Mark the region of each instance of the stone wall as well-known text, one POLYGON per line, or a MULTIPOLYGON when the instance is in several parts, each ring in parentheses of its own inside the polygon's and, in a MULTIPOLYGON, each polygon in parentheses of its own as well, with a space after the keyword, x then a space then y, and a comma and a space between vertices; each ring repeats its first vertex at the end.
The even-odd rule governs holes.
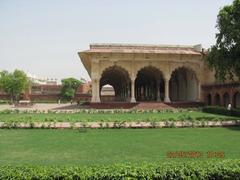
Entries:
POLYGON ((206 85, 202 87, 204 92, 204 101, 206 105, 213 105, 228 106, 229 103, 231 103, 233 107, 240 108, 240 82, 234 82, 232 83, 222 83, 210 85, 206 85))

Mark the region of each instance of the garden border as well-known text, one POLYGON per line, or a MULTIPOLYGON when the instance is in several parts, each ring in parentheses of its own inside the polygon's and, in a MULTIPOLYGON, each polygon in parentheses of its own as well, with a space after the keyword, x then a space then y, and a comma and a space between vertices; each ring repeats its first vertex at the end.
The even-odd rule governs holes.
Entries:
POLYGON ((75 129, 86 128, 97 129, 118 128, 183 128, 204 127, 223 127, 240 126, 240 120, 218 121, 192 121, 186 120, 184 121, 162 121, 156 122, 158 121, 146 122, 93 122, 0 122, 0 128, 19 128, 19 129, 23 128, 29 129, 27 128, 46 129, 75 129))
POLYGON ((91 166, 72 166, 68 167, 52 166, 0 166, 0 179, 239 179, 240 173, 240 160, 224 160, 219 162, 214 161, 178 162, 152 163, 130 164, 99 165, 91 166))

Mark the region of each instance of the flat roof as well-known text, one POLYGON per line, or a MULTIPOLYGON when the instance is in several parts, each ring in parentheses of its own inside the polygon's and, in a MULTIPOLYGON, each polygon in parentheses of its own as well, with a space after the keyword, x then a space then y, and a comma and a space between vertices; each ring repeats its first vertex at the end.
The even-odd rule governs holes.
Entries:
POLYGON ((202 51, 202 47, 201 44, 189 46, 185 45, 160 45, 140 44, 117 44, 97 43, 93 43, 95 44, 90 44, 90 49, 85 51, 80 52, 83 53, 144 53, 163 54, 187 54, 200 55, 202 51))
POLYGON ((203 52, 203 50, 201 44, 195 45, 161 45, 141 44, 132 44, 106 43, 92 43, 94 44, 90 44, 90 49, 84 51, 78 52, 80 58, 83 64, 87 70, 90 76, 91 72, 91 64, 88 57, 90 57, 89 55, 97 53, 97 54, 102 53, 108 53, 112 54, 116 53, 129 54, 173 54, 180 55, 194 55, 201 56, 203 52))

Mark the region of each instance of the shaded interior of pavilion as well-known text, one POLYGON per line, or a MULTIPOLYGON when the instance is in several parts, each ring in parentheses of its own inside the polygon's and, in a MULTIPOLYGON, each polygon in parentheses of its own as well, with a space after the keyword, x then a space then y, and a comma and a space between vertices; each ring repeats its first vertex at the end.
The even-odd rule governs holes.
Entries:
POLYGON ((170 79, 166 79, 161 71, 155 67, 151 66, 145 67, 138 71, 136 78, 132 81, 128 72, 124 69, 118 66, 112 66, 103 71, 100 81, 100 85, 99 89, 101 102, 131 102, 133 92, 134 93, 134 97, 137 102, 166 102, 166 96, 172 102, 195 102, 198 100, 199 90, 199 82, 197 78, 195 73, 190 69, 183 67, 179 68, 172 72, 170 79), (106 95, 105 91, 106 87, 115 92, 109 95, 106 95), (131 91, 134 87, 134 92, 131 91))

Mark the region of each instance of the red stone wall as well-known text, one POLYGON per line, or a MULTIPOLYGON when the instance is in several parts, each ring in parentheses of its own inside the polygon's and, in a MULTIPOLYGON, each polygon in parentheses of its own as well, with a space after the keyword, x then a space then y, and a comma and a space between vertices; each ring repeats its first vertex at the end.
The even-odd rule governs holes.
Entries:
POLYGON ((219 94, 220 98, 220 105, 222 106, 226 106, 228 105, 223 103, 225 102, 226 104, 226 98, 224 98, 224 95, 229 97, 229 104, 230 102, 233 106, 237 103, 234 101, 236 101, 235 97, 234 97, 236 93, 240 93, 240 83, 227 83, 223 84, 218 84, 202 86, 203 93, 204 95, 204 99, 205 105, 217 105, 216 102, 216 95, 219 94), (208 98, 211 97, 211 100, 212 101, 208 102, 210 99, 208 98))
MULTIPOLYGON (((60 85, 32 85, 30 89, 28 89, 21 95, 21 99, 28 99, 34 101, 38 101, 36 100, 43 101, 57 101, 61 98, 61 94, 60 96, 62 86, 60 85)), ((77 100, 84 101, 90 101, 91 99, 91 94, 86 94, 85 92, 90 90, 91 86, 91 84, 89 83, 87 84, 82 84, 78 89, 75 96, 74 100, 79 101, 77 100)), ((2 91, 0 91, 0 99, 9 99, 9 96, 7 95, 2 91)))
POLYGON ((81 101, 90 102, 91 100, 91 95, 89 94, 75 94, 74 101, 81 101))
POLYGON ((91 89, 92 87, 91 82, 89 82, 87 83, 81 84, 78 89, 77 88, 76 94, 89 94, 90 91, 91 93, 91 89))

